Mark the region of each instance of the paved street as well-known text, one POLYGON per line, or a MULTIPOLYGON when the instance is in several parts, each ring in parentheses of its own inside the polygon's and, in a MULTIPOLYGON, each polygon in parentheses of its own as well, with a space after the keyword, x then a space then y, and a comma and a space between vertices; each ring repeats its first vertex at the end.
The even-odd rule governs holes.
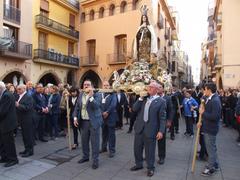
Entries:
MULTIPOLYGON (((191 174, 191 165, 194 140, 183 135, 184 129, 184 124, 181 122, 181 132, 176 137, 176 141, 171 141, 168 136, 167 143, 167 155, 165 164, 161 166, 157 164, 156 165, 155 175, 151 178, 146 177, 146 169, 132 173, 129 169, 134 165, 133 150, 133 134, 126 134, 127 126, 125 126, 124 130, 117 131, 117 152, 115 157, 111 159, 109 158, 107 153, 100 155, 100 167, 96 170, 91 169, 91 161, 84 164, 78 164, 77 162, 81 157, 81 153, 80 148, 76 150, 69 152, 67 148, 66 138, 60 138, 55 141, 50 141, 47 143, 36 142, 39 144, 35 147, 35 155, 30 158, 20 158, 20 164, 16 166, 8 168, 4 168, 0 164, 0 180, 25 180, 29 179, 40 180, 68 180, 72 179, 75 180, 79 179, 84 180, 109 180, 143 180, 148 179, 157 180, 203 180, 207 179, 218 180, 239 180, 240 174, 239 168, 240 166, 240 155, 239 157, 240 148, 235 141, 237 133, 231 129, 221 128, 218 140, 218 151, 221 167, 221 171, 216 174, 212 177, 201 177, 200 175, 205 163, 197 161, 195 174, 191 174)), ((17 150, 22 151, 23 149, 21 137, 17 137, 17 150)))

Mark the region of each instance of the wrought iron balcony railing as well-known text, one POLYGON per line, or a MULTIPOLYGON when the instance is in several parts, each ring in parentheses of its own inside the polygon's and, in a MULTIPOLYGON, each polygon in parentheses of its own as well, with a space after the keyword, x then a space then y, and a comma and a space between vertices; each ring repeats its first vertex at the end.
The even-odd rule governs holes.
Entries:
POLYGON ((79 59, 76 57, 75 57, 64 55, 60 53, 48 51, 40 49, 35 49, 34 52, 34 59, 41 59, 49 61, 53 63, 59 63, 59 65, 66 65, 75 66, 77 69, 79 66, 79 59))
POLYGON ((99 62, 98 64, 98 56, 94 55, 90 56, 88 56, 80 57, 80 60, 81 66, 98 66, 99 62))
POLYGON ((3 18, 8 21, 18 24, 20 24, 21 16, 21 12, 18 8, 11 6, 7 4, 4 4, 4 9, 3 18))
POLYGON ((36 18, 36 23, 37 25, 41 25, 45 26, 42 28, 46 28, 47 30, 51 29, 50 30, 56 31, 56 32, 64 35, 69 36, 77 40, 78 40, 79 36, 79 32, 62 24, 51 19, 42 15, 37 15, 36 18))
POLYGON ((109 65, 118 64, 125 64, 127 60, 127 57, 131 56, 130 55, 130 53, 116 53, 114 54, 107 54, 107 61, 109 65))
POLYGON ((32 44, 26 43, 27 42, 16 41, 18 40, 3 37, 1 38, 0 36, 0 56, 13 57, 11 58, 22 59, 27 60, 32 58, 32 44))

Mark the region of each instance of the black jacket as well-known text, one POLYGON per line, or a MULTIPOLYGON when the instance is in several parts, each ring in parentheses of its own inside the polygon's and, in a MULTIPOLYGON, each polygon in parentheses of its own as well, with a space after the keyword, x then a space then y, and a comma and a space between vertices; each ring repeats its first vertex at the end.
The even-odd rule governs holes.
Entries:
POLYGON ((15 103, 15 99, 14 95, 9 92, 5 90, 2 95, 2 96, 0 100, 0 133, 5 133, 9 132, 13 130, 17 127, 17 119, 15 103))
POLYGON ((205 105, 205 111, 202 116, 203 120, 203 132, 213 135, 215 135, 218 133, 220 120, 221 118, 221 103, 218 95, 216 94, 214 94, 210 100, 209 99, 205 105))
POLYGON ((19 106, 17 108, 16 106, 17 113, 17 117, 20 123, 31 123, 33 118, 32 119, 33 113, 33 100, 31 96, 26 93, 20 100, 19 102, 19 106))

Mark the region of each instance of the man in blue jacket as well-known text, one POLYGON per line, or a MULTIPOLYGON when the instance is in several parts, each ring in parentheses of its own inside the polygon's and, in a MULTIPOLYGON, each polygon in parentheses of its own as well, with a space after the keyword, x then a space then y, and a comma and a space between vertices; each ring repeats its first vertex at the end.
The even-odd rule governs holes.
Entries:
POLYGON ((100 129, 102 122, 101 102, 101 98, 99 93, 94 93, 93 90, 92 84, 90 80, 85 80, 83 86, 84 90, 85 91, 80 93, 73 115, 74 119, 74 124, 76 127, 80 126, 81 132, 81 139, 83 155, 82 159, 77 162, 79 163, 83 163, 89 161, 89 139, 91 142, 91 144, 93 160, 92 168, 97 169, 99 165, 98 164, 99 151, 100 137, 100 129))
POLYGON ((218 133, 219 129, 219 125, 221 117, 221 104, 219 96, 216 93, 216 85, 213 83, 206 83, 204 87, 204 93, 207 97, 205 104, 205 107, 201 107, 199 111, 200 115, 202 115, 202 120, 203 118, 202 124, 200 123, 196 124, 200 127, 203 126, 204 137, 205 139, 206 147, 208 154, 208 164, 204 170, 201 175, 206 176, 210 176, 216 172, 219 168, 218 158, 217 156, 216 137, 218 133))
MULTIPOLYGON (((101 93, 102 97, 101 107, 102 111, 103 120, 102 131, 102 148, 101 152, 106 152, 107 150, 107 142, 109 146, 109 156, 110 158, 114 157, 115 151, 116 137, 115 133, 115 129, 116 123, 118 119, 118 115, 116 109, 117 102, 117 98, 115 93, 109 93, 106 91, 105 93, 101 93)), ((104 81, 103 84, 103 89, 110 89, 110 85, 108 81, 104 81)))

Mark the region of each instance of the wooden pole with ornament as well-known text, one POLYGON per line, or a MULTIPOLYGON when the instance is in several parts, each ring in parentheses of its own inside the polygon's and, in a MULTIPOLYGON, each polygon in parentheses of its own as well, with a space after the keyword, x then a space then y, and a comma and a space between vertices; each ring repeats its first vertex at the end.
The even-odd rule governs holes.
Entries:
POLYGON ((64 95, 65 97, 66 104, 67 114, 67 124, 68 138, 68 146, 70 151, 72 150, 71 135, 71 128, 70 119, 70 115, 69 100, 69 93, 66 91, 64 95))
MULTIPOLYGON (((197 151, 199 142, 200 131, 201 127, 197 127, 196 140, 195 138, 194 150, 192 164, 191 172, 194 173, 196 160, 197 151)), ((205 105, 205 102, 203 98, 201 101, 200 109, 201 107, 202 109, 205 105)), ((198 123, 201 124, 202 122, 202 116, 200 113, 199 116, 198 123)))

